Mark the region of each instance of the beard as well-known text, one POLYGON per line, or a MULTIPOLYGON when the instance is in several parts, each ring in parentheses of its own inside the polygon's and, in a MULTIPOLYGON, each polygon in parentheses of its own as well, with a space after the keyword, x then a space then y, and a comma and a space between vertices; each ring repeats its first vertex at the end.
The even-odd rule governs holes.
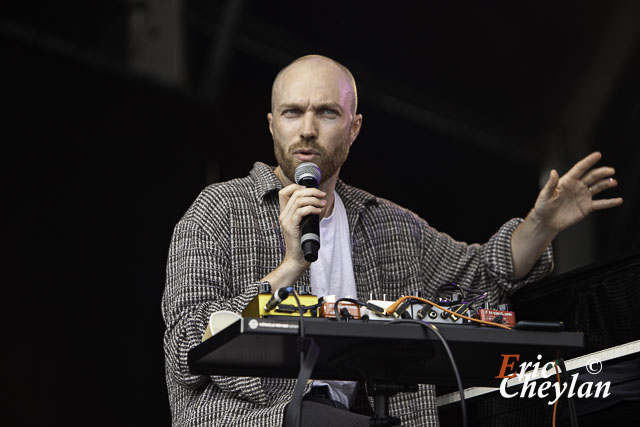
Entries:
POLYGON ((294 152, 299 149, 304 148, 313 149, 319 153, 317 160, 313 162, 320 168, 321 174, 321 183, 323 183, 335 175, 339 170, 344 162, 345 162, 349 152, 349 144, 345 142, 332 151, 328 151, 319 146, 315 141, 299 142, 295 143, 286 150, 274 137, 274 152, 277 162, 284 174, 291 182, 295 183, 295 170, 299 164, 304 163, 295 157, 294 152))

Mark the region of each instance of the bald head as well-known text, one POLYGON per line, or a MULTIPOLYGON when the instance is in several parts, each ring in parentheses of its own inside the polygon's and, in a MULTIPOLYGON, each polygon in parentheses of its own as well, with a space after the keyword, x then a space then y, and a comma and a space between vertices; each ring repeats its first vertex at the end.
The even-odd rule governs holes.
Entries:
POLYGON ((319 55, 306 55, 295 60, 280 71, 276 77, 272 87, 271 108, 273 112, 275 107, 287 85, 294 84, 302 79, 307 79, 322 75, 331 75, 336 84, 341 96, 349 107, 351 114, 355 115, 357 108, 357 91, 354 77, 346 67, 331 58, 319 55))
POLYGON ((267 114, 269 129, 274 141, 274 151, 278 165, 276 173, 285 186, 294 181, 294 170, 300 163, 310 161, 317 164, 322 172, 322 181, 319 185, 329 185, 326 189, 333 189, 331 182, 335 183, 342 165, 346 161, 351 146, 358 135, 362 124, 362 115, 356 113, 357 97, 355 82, 349 70, 335 61, 325 57, 314 55, 300 58, 290 64, 279 73, 274 82, 272 90, 272 111, 267 114))

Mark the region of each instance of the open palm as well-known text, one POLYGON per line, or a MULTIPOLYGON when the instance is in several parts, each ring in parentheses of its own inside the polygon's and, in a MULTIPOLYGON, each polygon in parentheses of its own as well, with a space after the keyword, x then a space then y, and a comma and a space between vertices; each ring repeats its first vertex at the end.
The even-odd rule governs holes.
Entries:
POLYGON ((602 199, 594 200, 593 196, 617 185, 617 181, 611 177, 615 174, 614 168, 608 167, 591 168, 602 158, 601 153, 595 151, 577 163, 563 176, 559 177, 556 170, 552 170, 547 182, 537 198, 534 208, 534 214, 545 224, 558 232, 563 230, 579 222, 595 210, 605 209, 617 206, 622 203, 622 198, 602 199))

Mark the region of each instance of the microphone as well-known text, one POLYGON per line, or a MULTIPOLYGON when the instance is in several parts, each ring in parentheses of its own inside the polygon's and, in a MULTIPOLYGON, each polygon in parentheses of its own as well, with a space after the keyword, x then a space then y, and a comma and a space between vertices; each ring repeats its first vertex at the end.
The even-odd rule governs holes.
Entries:
POLYGON ((291 287, 283 287, 278 289, 268 301, 263 309, 267 312, 269 312, 279 305, 279 304, 289 296, 289 293, 294 289, 291 287))
MULTIPOLYGON (((320 246, 319 218, 317 214, 310 214, 302 218, 301 225, 301 246, 306 262, 313 262, 317 260, 320 246)), ((320 169, 315 163, 309 162, 304 162, 297 166, 294 177, 296 184, 302 185, 308 188, 317 188, 321 179, 321 173, 320 169)))

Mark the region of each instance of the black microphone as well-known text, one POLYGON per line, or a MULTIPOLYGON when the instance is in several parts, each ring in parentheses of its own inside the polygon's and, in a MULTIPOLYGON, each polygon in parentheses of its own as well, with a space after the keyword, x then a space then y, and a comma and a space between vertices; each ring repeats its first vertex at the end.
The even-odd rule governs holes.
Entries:
POLYGON ((279 305, 279 304, 289 296, 289 293, 294 289, 291 287, 282 287, 277 290, 265 305, 264 310, 267 312, 269 312, 279 305))
MULTIPOLYGON (((301 225, 301 247, 306 261, 313 262, 317 260, 320 246, 319 216, 316 214, 310 214, 302 218, 301 225)), ((318 188, 321 178, 321 173, 320 169, 315 163, 309 162, 299 164, 295 171, 295 180, 296 184, 302 185, 308 188, 318 188)))

